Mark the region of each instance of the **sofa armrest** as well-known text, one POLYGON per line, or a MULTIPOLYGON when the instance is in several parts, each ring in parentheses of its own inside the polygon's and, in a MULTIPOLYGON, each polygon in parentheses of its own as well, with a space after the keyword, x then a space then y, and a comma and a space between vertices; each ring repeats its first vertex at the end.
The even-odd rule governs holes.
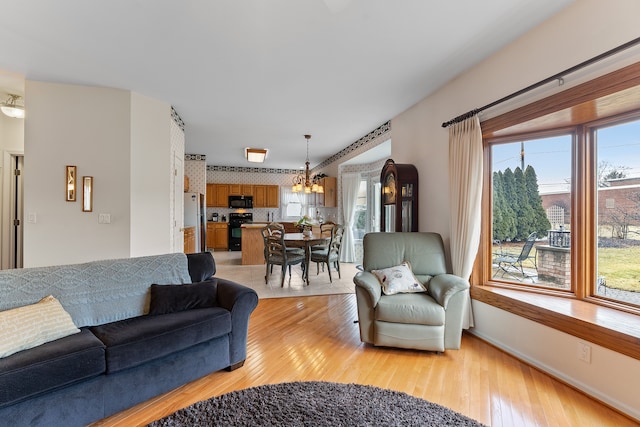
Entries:
POLYGON ((369 295, 371 299, 371 308, 376 306, 381 296, 382 288, 380 282, 376 276, 369 272, 365 271, 359 271, 355 276, 353 280, 356 286, 366 291, 369 295))
POLYGON ((458 276, 450 274, 442 274, 434 276, 430 281, 428 288, 428 293, 446 310, 450 299, 456 294, 469 289, 470 285, 468 281, 458 276))
POLYGON ((218 278, 217 291, 217 302, 219 306, 230 311, 232 319, 232 330, 230 336, 230 365, 232 366, 242 362, 246 359, 246 353, 249 317, 258 304, 258 298, 257 294, 253 289, 225 279, 218 278))

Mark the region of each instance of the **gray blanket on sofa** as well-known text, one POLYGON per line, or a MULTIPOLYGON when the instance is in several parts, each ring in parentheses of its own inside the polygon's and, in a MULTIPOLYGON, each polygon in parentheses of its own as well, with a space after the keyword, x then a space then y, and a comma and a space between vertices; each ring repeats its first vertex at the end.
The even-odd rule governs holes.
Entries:
POLYGON ((34 303, 48 295, 56 297, 70 314, 77 327, 98 325, 148 313, 149 303, 149 288, 151 284, 174 284, 191 283, 186 255, 182 253, 122 259, 97 261, 79 264, 31 268, 0 271, 0 311, 34 303))

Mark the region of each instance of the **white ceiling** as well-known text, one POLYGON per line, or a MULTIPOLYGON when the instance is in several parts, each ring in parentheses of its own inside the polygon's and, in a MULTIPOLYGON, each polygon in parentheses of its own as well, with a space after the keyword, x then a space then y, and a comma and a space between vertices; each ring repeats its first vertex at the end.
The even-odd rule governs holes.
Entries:
POLYGON ((186 123, 186 153, 206 154, 208 165, 255 166, 244 159, 244 147, 267 148, 271 151, 263 167, 298 168, 303 165, 306 154, 304 134, 312 134, 309 152, 313 167, 419 101, 442 85, 566 6, 573 0, 174 0, 121 0, 99 1, 75 0, 0 0, 0 83, 0 92, 21 92, 26 79, 127 89, 172 104, 186 123))

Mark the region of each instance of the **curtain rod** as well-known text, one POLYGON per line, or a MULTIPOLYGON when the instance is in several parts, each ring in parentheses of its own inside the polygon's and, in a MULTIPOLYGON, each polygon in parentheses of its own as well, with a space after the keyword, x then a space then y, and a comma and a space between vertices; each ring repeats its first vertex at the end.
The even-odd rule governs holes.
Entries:
POLYGON ((562 82, 562 78, 567 75, 593 64, 636 45, 640 43, 640 37, 639 37, 594 57, 554 75, 504 97, 482 107, 469 111, 446 122, 442 122, 442 127, 446 128, 454 124, 462 121, 490 108, 519 96, 555 80, 558 80, 562 82))

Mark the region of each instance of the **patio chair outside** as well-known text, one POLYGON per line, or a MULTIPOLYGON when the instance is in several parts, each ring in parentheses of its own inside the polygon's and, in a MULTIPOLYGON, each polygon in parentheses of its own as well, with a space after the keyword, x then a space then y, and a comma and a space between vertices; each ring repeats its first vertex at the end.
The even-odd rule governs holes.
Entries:
POLYGON ((519 255, 504 253, 502 251, 493 260, 493 264, 497 265, 497 269, 493 276, 495 278, 499 272, 502 278, 505 274, 514 279, 520 281, 526 278, 530 278, 535 283, 535 277, 537 277, 537 266, 536 257, 530 255, 538 233, 534 232, 528 236, 519 255), (532 260, 536 271, 535 274, 531 274, 525 271, 522 263, 528 259, 532 260))

